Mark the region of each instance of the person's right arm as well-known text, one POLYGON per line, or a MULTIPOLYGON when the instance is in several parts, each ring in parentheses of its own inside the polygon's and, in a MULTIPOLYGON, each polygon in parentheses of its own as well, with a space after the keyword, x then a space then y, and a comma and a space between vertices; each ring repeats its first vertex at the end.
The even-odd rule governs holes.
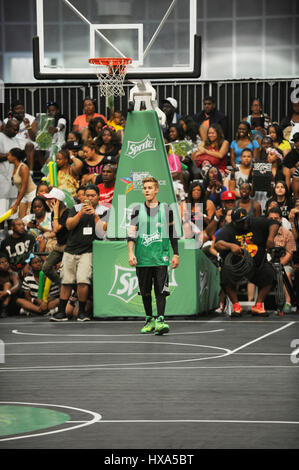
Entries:
POLYGON ((240 246, 236 244, 227 242, 223 240, 220 240, 215 243, 215 249, 218 251, 228 251, 228 250, 237 255, 241 254, 243 250, 242 250, 241 246, 240 246))

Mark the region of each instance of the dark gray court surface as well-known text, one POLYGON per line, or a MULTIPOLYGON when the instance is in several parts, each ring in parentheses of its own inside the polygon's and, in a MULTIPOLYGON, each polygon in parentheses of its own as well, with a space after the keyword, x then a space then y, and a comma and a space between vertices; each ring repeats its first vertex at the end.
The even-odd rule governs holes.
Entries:
POLYGON ((23 434, 0 437, 1 449, 190 449, 263 449, 299 449, 299 350, 299 319, 297 314, 280 317, 272 315, 265 319, 257 319, 246 313, 242 319, 232 319, 218 315, 202 316, 195 319, 168 319, 171 329, 169 335, 159 336, 138 334, 142 324, 140 320, 95 321, 88 323, 69 322, 61 324, 51 323, 46 318, 9 318, 0 320, 0 338, 5 344, 5 362, 0 365, 0 404, 20 404, 60 411, 69 414, 70 420, 61 425, 23 434))

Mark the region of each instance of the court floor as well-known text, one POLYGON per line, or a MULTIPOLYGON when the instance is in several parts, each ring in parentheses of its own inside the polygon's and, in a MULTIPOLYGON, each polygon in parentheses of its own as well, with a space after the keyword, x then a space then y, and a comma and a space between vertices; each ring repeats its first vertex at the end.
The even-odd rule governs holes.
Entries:
POLYGON ((279 317, 271 315, 263 320, 246 314, 240 320, 218 315, 208 315, 195 318, 166 318, 171 328, 166 336, 140 335, 142 320, 97 320, 81 324, 73 321, 57 324, 42 318, 12 317, 0 320, 0 335, 2 350, 0 369, 0 449, 246 449, 299 449, 299 412, 298 397, 299 375, 299 318, 295 314, 279 317))

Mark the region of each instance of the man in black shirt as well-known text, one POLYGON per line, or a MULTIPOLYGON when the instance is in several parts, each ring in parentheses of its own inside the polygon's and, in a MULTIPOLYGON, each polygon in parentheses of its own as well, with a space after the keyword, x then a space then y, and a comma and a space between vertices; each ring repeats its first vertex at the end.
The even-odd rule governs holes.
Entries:
POLYGON ((214 124, 219 124, 222 128, 224 136, 227 138, 228 130, 228 125, 227 116, 222 112, 216 109, 216 104, 215 99, 211 96, 207 96, 204 100, 203 109, 201 112, 194 115, 194 119, 198 124, 199 128, 202 125, 207 128, 214 124))
POLYGON ((21 278, 22 276, 22 270, 24 269, 26 262, 25 262, 28 257, 33 250, 35 242, 34 236, 26 231, 24 223, 20 218, 12 220, 12 226, 11 226, 13 233, 1 242, 0 251, 4 253, 7 257, 9 262, 12 269, 18 273, 21 278))
MULTIPOLYGON (((272 265, 266 260, 266 249, 270 249, 274 247, 274 238, 279 230, 279 225, 276 221, 260 217, 249 217, 246 210, 242 208, 233 209, 232 216, 232 222, 226 225, 221 229, 216 238, 215 249, 220 252, 221 256, 224 260, 230 251, 237 256, 242 256, 243 250, 247 250, 251 255, 253 262, 253 267, 248 280, 258 286, 259 290, 256 303, 252 308, 252 314, 261 315, 267 315, 262 305, 265 298, 270 291, 275 280, 275 274, 272 265)), ((232 316, 240 316, 242 312, 242 308, 238 301, 236 282, 231 279, 229 268, 224 264, 221 271, 221 285, 229 297, 233 304, 233 309, 232 316)))
POLYGON ((68 317, 65 312, 66 306, 72 290, 72 285, 77 284, 77 293, 79 304, 78 321, 86 321, 91 319, 85 314, 85 309, 92 277, 92 246, 93 240, 97 238, 97 233, 107 228, 100 218, 106 214, 99 214, 99 191, 97 186, 89 185, 85 192, 86 199, 83 204, 74 206, 70 211, 66 224, 69 234, 63 256, 62 263, 62 282, 60 296, 59 311, 51 317, 50 321, 67 321, 68 317))

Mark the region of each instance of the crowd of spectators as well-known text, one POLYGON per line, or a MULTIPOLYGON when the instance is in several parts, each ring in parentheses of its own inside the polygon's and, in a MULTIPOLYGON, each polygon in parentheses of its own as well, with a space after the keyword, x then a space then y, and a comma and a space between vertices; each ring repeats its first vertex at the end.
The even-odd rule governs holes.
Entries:
MULTIPOLYGON (((22 103, 18 101, 11 104, 11 109, 0 130, 0 216, 12 208, 12 216, 0 225, 0 297, 1 317, 11 313, 48 315, 51 321, 67 321, 72 315, 79 321, 88 321, 92 315, 92 243, 95 238, 104 239, 111 205, 126 123, 126 113, 111 109, 109 116, 99 114, 94 99, 85 98, 82 112, 71 124, 69 117, 61 113, 59 104, 52 101, 47 104, 47 114, 54 120, 48 131, 53 136, 49 151, 40 150, 37 142, 38 124, 34 116, 27 114, 22 103), (56 155, 57 169, 57 188, 42 180, 41 170, 55 144, 59 148, 56 155), (46 301, 37 297, 40 270, 51 280, 52 284, 46 301), (74 198, 75 205, 70 209, 66 202, 66 191, 74 198)), ((299 210, 299 103, 294 103, 290 114, 277 123, 262 109, 261 99, 254 97, 247 115, 237 125, 232 140, 228 136, 228 117, 217 108, 213 97, 209 96, 203 100, 203 109, 192 117, 179 114, 177 101, 170 96, 160 104, 166 116, 166 125, 162 130, 177 202, 182 221, 184 238, 197 238, 204 253, 216 264, 219 257, 215 245, 215 236, 223 226, 231 222, 230 215, 233 208, 243 208, 251 216, 277 219, 281 227, 275 243, 286 248, 286 254, 280 259, 296 294, 296 308, 299 313, 298 289, 299 255, 298 248, 299 210), (185 152, 176 152, 176 143, 187 143, 185 152), (204 221, 201 227, 197 220, 204 221)), ((291 299, 287 293, 284 312, 291 312, 291 299)), ((252 288, 248 284, 248 300, 252 298, 252 288)))

